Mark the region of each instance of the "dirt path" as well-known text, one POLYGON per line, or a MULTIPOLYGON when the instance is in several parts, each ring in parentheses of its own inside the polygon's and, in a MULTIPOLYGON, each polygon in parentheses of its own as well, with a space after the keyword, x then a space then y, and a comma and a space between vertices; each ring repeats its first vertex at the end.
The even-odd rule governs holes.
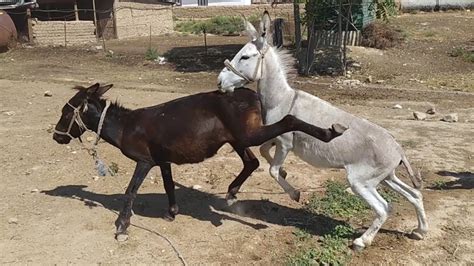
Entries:
MULTIPOLYGON (((140 50, 128 51, 129 43, 110 43, 113 50, 122 51, 124 58, 105 58, 103 54, 79 49, 22 49, 0 55, 0 148, 0 179, 2 186, 0 203, 0 264, 107 263, 179 264, 179 260, 167 242, 153 232, 158 232, 169 237, 190 264, 284 264, 286 255, 294 249, 292 233, 299 225, 289 225, 291 221, 305 218, 301 203, 291 202, 267 173, 268 165, 261 160, 261 166, 241 189, 238 205, 231 209, 227 208, 223 199, 227 186, 241 169, 240 159, 227 145, 213 158, 199 165, 173 166, 180 214, 172 224, 162 219, 168 205, 158 169, 153 169, 140 189, 132 221, 137 227, 130 227, 130 239, 125 243, 119 243, 113 238, 116 213, 122 206, 124 191, 134 167, 133 162, 124 157, 118 150, 105 143, 99 143, 100 154, 109 162, 116 162, 120 168, 117 176, 94 179, 93 160, 76 142, 66 146, 56 144, 48 130, 59 118, 61 108, 73 93, 69 88, 76 84, 85 84, 98 81, 116 83, 109 95, 109 99, 119 99, 126 107, 135 108, 162 102, 191 93, 214 89, 218 66, 206 70, 177 72, 174 67, 150 65, 138 58, 140 50), (52 97, 43 97, 45 90, 52 91, 52 97), (200 190, 191 189, 195 185, 202 186, 200 190)), ((403 78, 397 77, 392 83, 351 88, 338 85, 337 78, 298 79, 298 87, 331 101, 344 109, 369 119, 385 127, 402 143, 412 163, 421 170, 428 188, 423 190, 431 231, 425 241, 413 241, 396 232, 407 232, 417 222, 412 207, 404 201, 397 203, 384 229, 376 238, 372 247, 354 257, 353 264, 474 264, 474 225, 471 218, 474 214, 474 142, 474 94, 468 90, 454 91, 448 88, 430 88, 422 84, 412 87, 397 82, 403 78), (437 107, 439 114, 424 121, 412 120, 412 110, 424 111, 433 105, 437 107), (439 121, 441 115, 453 112, 459 113, 459 123, 446 123, 439 121), (441 181, 446 185, 441 191, 430 186, 441 181), (390 108, 395 104, 401 104, 404 109, 397 110, 390 108)), ((285 165, 289 173, 288 181, 303 190, 303 202, 312 192, 321 193, 324 181, 331 178, 341 179, 345 175, 342 171, 327 169, 314 169, 291 155, 285 165)), ((380 63, 375 62, 360 75, 376 72, 380 63)), ((232 42, 224 41, 231 48, 246 40, 238 38, 232 42)), ((473 75, 464 70, 455 70, 467 80, 473 75)), ((212 60, 216 61, 229 56, 225 54, 212 60)), ((225 39, 210 39, 217 43, 225 39)), ((331 217, 322 217, 329 222, 331 217)))

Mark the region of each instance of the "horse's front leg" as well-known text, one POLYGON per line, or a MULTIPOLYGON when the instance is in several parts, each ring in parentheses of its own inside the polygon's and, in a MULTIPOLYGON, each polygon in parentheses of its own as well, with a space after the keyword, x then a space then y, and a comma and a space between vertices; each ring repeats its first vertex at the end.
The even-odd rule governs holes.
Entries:
POLYGON ((136 197, 138 190, 144 179, 150 170, 154 166, 146 162, 137 162, 137 164, 133 176, 125 193, 126 197, 126 201, 123 209, 120 213, 115 223, 116 227, 116 240, 123 241, 127 239, 127 233, 126 231, 130 224, 131 213, 134 201, 136 197))
POLYGON ((298 202, 300 198, 300 192, 297 190, 285 180, 286 175, 282 177, 282 166, 288 154, 293 148, 293 133, 288 133, 278 137, 275 142, 276 146, 274 158, 270 163, 270 168, 269 170, 270 174, 290 197, 292 199, 298 202))
POLYGON ((168 197, 169 208, 168 212, 165 216, 165 219, 169 221, 173 221, 175 218, 176 214, 178 214, 179 209, 177 203, 176 205, 175 192, 175 186, 174 182, 172 178, 171 165, 168 163, 164 163, 160 165, 161 172, 165 190, 168 197))

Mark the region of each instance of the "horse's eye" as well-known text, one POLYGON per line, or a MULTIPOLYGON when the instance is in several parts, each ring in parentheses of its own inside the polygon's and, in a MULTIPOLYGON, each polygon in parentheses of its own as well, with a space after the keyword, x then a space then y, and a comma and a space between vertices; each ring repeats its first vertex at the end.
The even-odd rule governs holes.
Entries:
POLYGON ((246 60, 250 58, 249 56, 244 56, 246 55, 242 56, 240 60, 246 60))

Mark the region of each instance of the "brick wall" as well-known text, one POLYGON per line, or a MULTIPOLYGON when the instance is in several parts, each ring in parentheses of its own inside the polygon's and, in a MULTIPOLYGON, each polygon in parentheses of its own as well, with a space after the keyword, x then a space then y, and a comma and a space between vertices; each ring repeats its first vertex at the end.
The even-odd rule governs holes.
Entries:
POLYGON ((60 21, 33 21, 33 40, 37 45, 44 46, 72 45, 79 44, 92 43, 96 42, 95 31, 95 27, 93 21, 66 21, 68 22, 60 21))
MULTIPOLYGON (((251 15, 261 16, 265 10, 269 11, 270 15, 272 19, 278 17, 284 18, 286 20, 293 19, 293 4, 280 4, 273 8, 268 4, 258 4, 260 5, 238 6, 219 6, 197 7, 173 7, 173 15, 175 19, 180 20, 202 19, 206 19, 211 18, 215 16, 240 16, 241 13, 247 17, 253 16, 251 15)), ((299 9, 304 11, 304 6, 299 9)))
POLYGON ((118 2, 116 8, 115 14, 116 18, 117 37, 120 39, 134 37, 145 36, 149 36, 150 32, 150 25, 151 27, 151 35, 160 35, 173 32, 173 21, 172 8, 166 5, 123 2, 118 2))

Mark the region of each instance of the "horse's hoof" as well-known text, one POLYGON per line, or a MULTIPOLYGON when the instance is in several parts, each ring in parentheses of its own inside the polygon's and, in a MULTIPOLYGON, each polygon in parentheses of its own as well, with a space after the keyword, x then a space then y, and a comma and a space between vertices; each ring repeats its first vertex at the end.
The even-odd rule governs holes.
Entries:
POLYGON ((364 250, 365 246, 363 243, 363 241, 359 238, 358 238, 354 240, 352 245, 352 249, 356 252, 360 252, 364 250))
POLYGON ((169 213, 167 213, 166 215, 165 213, 164 220, 165 220, 169 222, 171 222, 175 220, 175 216, 169 213))
POLYGON ((344 133, 348 128, 340 124, 336 124, 338 123, 332 125, 332 128, 334 132, 340 135, 344 133))
POLYGON ((290 198, 295 201, 298 202, 299 202, 300 198, 300 191, 296 190, 295 190, 291 193, 290 194, 290 198))
POLYGON ((424 239, 424 235, 423 234, 419 232, 416 229, 414 230, 409 234, 409 238, 415 240, 422 240, 424 239))
POLYGON ((115 237, 118 242, 123 242, 127 241, 129 237, 128 234, 120 233, 115 235, 117 236, 115 237))

